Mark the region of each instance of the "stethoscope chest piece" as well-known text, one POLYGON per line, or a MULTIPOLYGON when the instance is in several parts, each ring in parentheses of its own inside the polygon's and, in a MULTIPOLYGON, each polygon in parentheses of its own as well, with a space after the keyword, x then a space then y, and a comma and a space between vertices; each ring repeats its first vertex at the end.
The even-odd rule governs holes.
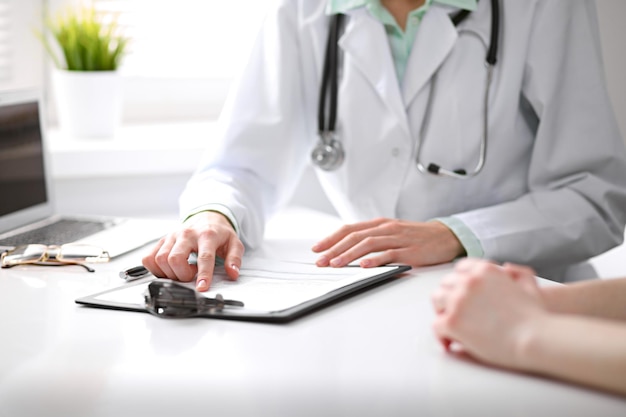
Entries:
POLYGON ((316 166, 325 171, 333 171, 337 169, 342 165, 345 158, 345 151, 340 141, 336 139, 331 132, 320 132, 321 139, 312 151, 311 156, 313 162, 316 166))

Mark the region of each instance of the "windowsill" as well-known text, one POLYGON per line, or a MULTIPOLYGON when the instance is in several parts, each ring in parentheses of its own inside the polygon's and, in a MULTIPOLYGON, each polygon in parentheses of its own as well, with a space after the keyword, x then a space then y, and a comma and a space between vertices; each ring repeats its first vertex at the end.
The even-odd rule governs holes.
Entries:
MULTIPOLYGON (((64 212, 79 213, 118 213, 122 215, 143 215, 156 209, 176 212, 175 204, 186 183, 200 163, 203 153, 218 144, 217 121, 204 122, 179 122, 127 125, 120 128, 115 137, 107 139, 73 139, 64 135, 59 129, 48 129, 48 146, 51 156, 51 171, 58 192, 57 201, 62 201, 64 212), (125 201, 122 208, 118 203, 121 198, 125 201)), ((289 204, 308 207, 324 212, 336 213, 321 188, 313 170, 306 170, 289 204)))
POLYGON ((51 170, 53 177, 58 179, 100 177, 143 176, 169 174, 191 174, 198 164, 202 154, 215 136, 216 122, 172 122, 136 125, 126 125, 120 128, 114 138, 92 139, 76 139, 68 137, 57 128, 52 128, 47 131, 48 146, 51 156, 51 170))

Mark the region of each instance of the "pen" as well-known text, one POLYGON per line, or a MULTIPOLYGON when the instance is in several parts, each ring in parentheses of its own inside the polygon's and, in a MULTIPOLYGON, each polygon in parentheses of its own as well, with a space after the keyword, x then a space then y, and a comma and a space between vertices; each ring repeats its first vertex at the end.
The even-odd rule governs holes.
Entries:
MULTIPOLYGON (((127 282, 134 281, 151 275, 150 271, 142 265, 126 269, 120 272, 119 276, 127 282)), ((191 265, 197 265, 197 253, 191 253, 188 258, 188 263, 191 265)))
MULTIPOLYGON (((119 276, 127 282, 134 281, 151 275, 150 271, 142 265, 126 269, 120 272, 119 276)), ((188 256, 188 264, 193 265, 197 265, 197 253, 193 252, 188 256)), ((223 260, 220 258, 216 258, 216 265, 223 265, 223 260)))
MULTIPOLYGON (((193 265, 197 265, 197 253, 193 252, 189 254, 188 260, 188 264, 193 265)), ((223 266, 224 264, 224 260, 220 257, 216 256, 215 261, 215 266, 223 266)))

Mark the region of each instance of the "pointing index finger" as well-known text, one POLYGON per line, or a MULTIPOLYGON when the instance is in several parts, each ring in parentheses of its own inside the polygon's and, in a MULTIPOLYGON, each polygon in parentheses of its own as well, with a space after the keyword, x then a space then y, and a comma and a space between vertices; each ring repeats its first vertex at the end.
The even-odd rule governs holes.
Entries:
MULTIPOLYGON (((200 240, 198 243, 198 252, 195 257, 195 260, 198 268, 196 284, 196 289, 203 292, 208 290, 212 281, 215 266, 216 254, 215 243, 209 240, 207 241, 200 240)), ((190 261, 193 259, 190 255, 190 261)))

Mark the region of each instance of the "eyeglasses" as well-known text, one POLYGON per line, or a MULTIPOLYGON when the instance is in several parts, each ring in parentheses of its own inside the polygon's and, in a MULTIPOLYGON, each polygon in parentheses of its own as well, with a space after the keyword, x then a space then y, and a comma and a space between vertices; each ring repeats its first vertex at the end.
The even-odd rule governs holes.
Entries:
POLYGON ((57 266, 78 265, 93 273, 95 270, 84 263, 102 263, 110 260, 109 254, 101 248, 89 245, 68 244, 62 245, 57 245, 29 244, 30 245, 19 246, 13 249, 3 253, 0 257, 0 266, 3 268, 10 268, 19 265, 29 265, 57 266))
POLYGON ((199 294, 193 289, 167 279, 156 279, 149 284, 144 296, 145 298, 145 305, 148 312, 159 317, 170 318, 180 318, 199 317, 208 314, 221 311, 227 306, 236 307, 243 307, 245 303, 234 300, 226 300, 218 293, 215 298, 206 297, 199 294))

